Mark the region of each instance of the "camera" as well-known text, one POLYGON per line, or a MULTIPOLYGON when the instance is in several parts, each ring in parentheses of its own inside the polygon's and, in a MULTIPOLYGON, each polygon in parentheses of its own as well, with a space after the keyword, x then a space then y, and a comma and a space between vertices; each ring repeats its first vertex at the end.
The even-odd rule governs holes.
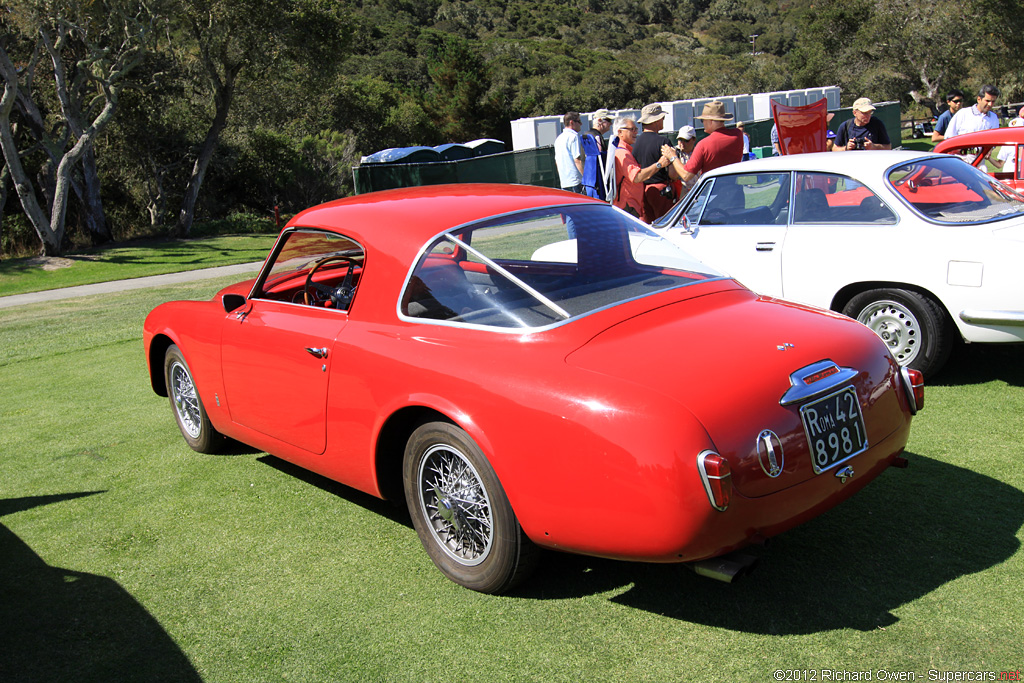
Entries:
POLYGON ((853 139, 854 145, 854 150, 865 150, 865 143, 867 139, 866 137, 857 137, 853 139))

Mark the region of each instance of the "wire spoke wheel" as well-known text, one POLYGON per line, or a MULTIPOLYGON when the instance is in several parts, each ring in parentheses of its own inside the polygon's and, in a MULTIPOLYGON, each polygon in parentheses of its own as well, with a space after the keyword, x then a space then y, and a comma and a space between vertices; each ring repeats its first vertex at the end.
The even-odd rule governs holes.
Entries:
POLYGON ((457 450, 445 445, 437 445, 427 451, 420 463, 420 501, 433 533, 441 546, 453 559, 471 567, 485 560, 490 551, 493 539, 493 526, 490 502, 478 474, 466 457, 457 450))
POLYGON ((423 422, 413 431, 405 447, 403 477, 406 500, 413 525, 429 557, 445 576, 462 586, 485 593, 502 593, 512 588, 528 576, 536 564, 539 552, 522 530, 499 479, 487 458, 471 437, 462 429, 449 422, 423 422))
POLYGON ((225 438, 215 430, 207 414, 191 371, 180 349, 175 345, 171 345, 166 351, 164 361, 164 376, 167 394, 179 428, 187 444, 194 450, 201 453, 215 453, 219 451, 225 438))
POLYGON ((194 439, 200 436, 202 415, 195 386, 190 375, 181 362, 174 361, 169 369, 171 398, 183 430, 194 439))

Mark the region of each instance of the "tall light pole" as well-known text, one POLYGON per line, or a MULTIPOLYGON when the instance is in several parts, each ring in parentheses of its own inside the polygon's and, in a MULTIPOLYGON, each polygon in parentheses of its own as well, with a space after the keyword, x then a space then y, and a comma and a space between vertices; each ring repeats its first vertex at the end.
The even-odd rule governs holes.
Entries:
POLYGON ((751 54, 753 56, 756 54, 755 45, 756 38, 760 35, 758 34, 754 34, 750 36, 750 41, 752 45, 752 49, 751 54))

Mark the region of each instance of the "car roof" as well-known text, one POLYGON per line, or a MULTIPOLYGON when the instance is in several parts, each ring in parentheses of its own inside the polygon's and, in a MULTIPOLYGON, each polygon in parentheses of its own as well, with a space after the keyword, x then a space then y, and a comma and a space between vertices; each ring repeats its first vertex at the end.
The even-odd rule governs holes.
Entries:
POLYGON ((387 245, 386 251, 398 250, 404 245, 417 251, 430 238, 448 229, 486 218, 532 208, 579 203, 604 203, 598 200, 561 190, 536 186, 480 183, 474 184, 432 185, 373 192, 340 199, 304 210, 291 219, 286 227, 318 227, 341 233, 367 244, 387 245))
POLYGON ((750 160, 724 166, 707 173, 705 177, 737 173, 762 173, 774 171, 806 171, 836 173, 855 176, 861 175, 874 177, 884 173, 892 166, 933 156, 935 153, 903 150, 874 150, 870 151, 826 152, 787 155, 750 160))
POLYGON ((963 134, 942 140, 936 145, 935 152, 947 150, 987 145, 1009 145, 1024 144, 1024 127, 1005 127, 963 134))

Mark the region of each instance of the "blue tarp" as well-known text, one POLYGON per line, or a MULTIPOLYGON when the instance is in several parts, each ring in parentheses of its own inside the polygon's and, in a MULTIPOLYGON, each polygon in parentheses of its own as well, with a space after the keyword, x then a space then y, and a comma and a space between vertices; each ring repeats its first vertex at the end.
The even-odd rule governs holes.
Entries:
POLYGON ((431 148, 423 146, 385 149, 362 158, 360 162, 364 164, 375 163, 428 163, 446 161, 456 161, 505 152, 505 145, 502 141, 493 139, 479 139, 464 144, 456 143, 450 143, 431 148))

